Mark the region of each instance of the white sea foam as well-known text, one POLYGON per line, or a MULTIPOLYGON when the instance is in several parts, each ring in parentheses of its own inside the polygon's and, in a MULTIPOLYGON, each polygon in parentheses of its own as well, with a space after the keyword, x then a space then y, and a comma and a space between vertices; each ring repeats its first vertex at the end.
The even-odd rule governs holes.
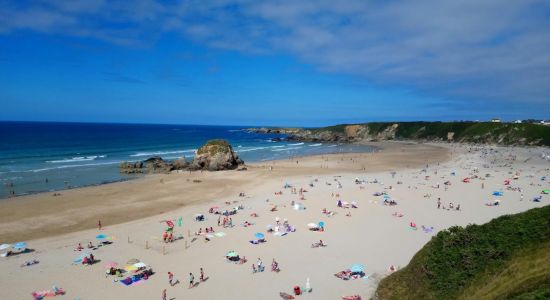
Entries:
POLYGON ((311 147, 316 147, 324 145, 321 143, 316 144, 308 145, 311 147))
POLYGON ((305 143, 301 142, 300 143, 288 144, 288 146, 297 146, 302 145, 305 143))
POLYGON ((154 156, 170 154, 190 153, 195 153, 197 149, 188 149, 186 150, 171 151, 167 151, 147 152, 139 152, 135 154, 129 155, 132 157, 154 156))
POLYGON ((236 150, 237 153, 246 152, 261 150, 263 150, 269 147, 253 147, 255 148, 250 148, 240 149, 236 150))
POLYGON ((83 156, 68 158, 60 160, 45 161, 48 163, 69 163, 74 162, 91 161, 95 160, 98 158, 103 158, 107 156, 105 155, 96 155, 92 156, 83 156))
POLYGON ((277 152, 286 151, 290 151, 300 149, 304 147, 289 147, 287 148, 273 149, 270 151, 277 152))
POLYGON ((35 173, 52 170, 79 167, 85 167, 96 166, 105 165, 118 164, 122 162, 120 161, 113 161, 109 162, 97 163, 83 164, 63 165, 54 167, 37 169, 29 170, 23 172, 31 172, 35 173))

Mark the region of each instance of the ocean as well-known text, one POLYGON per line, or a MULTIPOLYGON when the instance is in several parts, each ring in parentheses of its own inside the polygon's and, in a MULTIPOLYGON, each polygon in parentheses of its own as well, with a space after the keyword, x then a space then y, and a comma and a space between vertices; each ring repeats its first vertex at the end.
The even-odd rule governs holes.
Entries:
POLYGON ((138 161, 153 156, 160 156, 164 159, 172 159, 184 157, 192 161, 196 149, 211 139, 225 139, 229 141, 238 155, 246 162, 257 162, 306 155, 351 152, 370 152, 374 148, 366 146, 343 144, 291 142, 287 141, 273 142, 271 138, 280 137, 284 139, 285 135, 248 133, 242 130, 248 127, 225 126, 126 124, 41 122, 0 122, 0 198, 6 198, 13 192, 18 195, 86 186, 132 179, 140 175, 125 175, 119 173, 118 165, 124 161, 138 161))

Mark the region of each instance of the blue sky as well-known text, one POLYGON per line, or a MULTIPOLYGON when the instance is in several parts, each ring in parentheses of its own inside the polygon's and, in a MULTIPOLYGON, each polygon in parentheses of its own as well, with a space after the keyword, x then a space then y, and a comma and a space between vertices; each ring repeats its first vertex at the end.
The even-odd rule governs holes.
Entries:
POLYGON ((550 114, 550 5, 547 1, 424 1, 420 3, 389 1, 154 1, 146 0, 126 1, 80 0, 0 1, 0 120, 69 121, 152 123, 312 126, 383 120, 429 120, 547 118, 550 114))

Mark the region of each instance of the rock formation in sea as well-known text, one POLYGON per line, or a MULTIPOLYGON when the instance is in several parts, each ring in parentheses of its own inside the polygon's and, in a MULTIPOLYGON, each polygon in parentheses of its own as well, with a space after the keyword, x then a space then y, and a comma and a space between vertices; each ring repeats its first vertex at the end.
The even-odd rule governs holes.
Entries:
POLYGON ((168 173, 175 170, 183 170, 189 168, 189 162, 186 161, 184 157, 177 159, 173 161, 167 161, 158 156, 154 156, 143 161, 133 162, 125 162, 121 163, 119 167, 121 173, 130 174, 149 173, 168 173))
POLYGON ((192 163, 191 168, 211 171, 226 170, 230 170, 238 168, 238 166, 245 163, 237 156, 228 142, 224 140, 209 140, 206 144, 199 148, 192 163))

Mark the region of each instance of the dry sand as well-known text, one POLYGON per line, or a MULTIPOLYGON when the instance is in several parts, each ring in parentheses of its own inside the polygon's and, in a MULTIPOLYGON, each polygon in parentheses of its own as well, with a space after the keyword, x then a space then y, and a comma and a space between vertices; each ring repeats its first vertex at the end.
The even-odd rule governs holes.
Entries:
POLYGON ((303 286, 309 277, 313 293, 300 297, 306 299, 338 299, 343 295, 359 294, 365 298, 372 295, 379 279, 388 274, 388 265, 404 266, 419 249, 438 231, 452 226, 486 222, 499 215, 518 212, 545 205, 550 198, 545 194, 540 203, 529 201, 550 185, 541 178, 548 175, 550 164, 540 158, 541 148, 497 148, 498 152, 457 145, 439 145, 383 143, 381 152, 370 154, 339 154, 292 159, 253 165, 245 172, 188 173, 148 176, 138 180, 60 192, 62 196, 54 197, 50 194, 41 194, 0 201, 0 243, 30 239, 29 246, 34 252, 0 259, 0 268, 4 274, 0 283, 1 299, 31 299, 31 291, 49 289, 53 284, 65 288, 68 299, 160 299, 162 290, 167 289, 169 299, 280 299, 279 292, 290 292, 294 284, 303 286), (128 287, 105 277, 103 264, 108 261, 123 263, 135 257, 151 265, 156 274, 146 281, 128 287), (105 225, 101 233, 112 236, 114 243, 92 251, 101 262, 92 266, 71 265, 72 260, 81 254, 72 250, 79 241, 84 245, 95 240, 97 219, 105 225), (225 208, 243 205, 245 209, 232 216, 234 228, 217 227, 217 215, 206 213, 213 204, 225 208), (344 281, 332 275, 356 263, 365 264, 368 278, 344 281), (275 217, 285 218, 298 230, 282 237, 266 233, 266 225, 275 223, 275 217), (166 226, 163 220, 175 220, 183 216, 183 227, 176 227, 174 231, 185 239, 167 244, 160 237, 166 226), (187 235, 205 227, 211 227, 226 234, 206 242, 202 236, 195 240, 187 235), (233 249, 249 259, 248 263, 240 265, 224 262, 224 253, 233 249), (191 271, 198 280, 200 266, 210 279, 189 290, 186 277, 191 271), (372 193, 385 191, 398 202, 398 206, 386 206, 372 193), (282 186, 286 183, 307 190, 303 201, 282 186), (251 274, 251 266, 260 256, 267 268, 265 273, 251 274), (489 207, 483 204, 496 198, 491 195, 494 190, 504 191, 500 206, 489 207), (326 232, 312 232, 307 229, 307 223, 320 221, 326 222, 326 232), (461 212, 437 209, 438 196, 446 207, 450 201, 461 206, 461 212), (248 243, 257 231, 266 234, 267 244, 255 245, 248 243), (359 209, 337 208, 337 199, 349 202, 357 201, 359 209), (510 187, 521 187, 523 192, 508 190, 503 181, 512 177, 518 171, 519 179, 511 181, 510 187), (167 271, 172 271, 181 283, 173 287, 168 286, 167 271), (269 264, 274 257, 281 266, 281 273, 269 272, 269 264), (303 203, 307 209, 299 211, 290 208, 291 200, 303 203), (329 246, 312 250, 310 244, 321 239, 329 246), (204 222, 192 221, 195 213, 204 213, 208 219, 204 222), (32 259, 40 260, 38 265, 21 268, 23 262, 32 259), (336 215, 329 217, 320 212, 324 208, 335 211, 336 215), (421 225, 435 228, 432 233, 422 232, 421 225), (462 183, 463 177, 479 176, 469 183, 462 183), (246 228, 240 225, 245 220, 256 224, 246 228), (411 220, 420 227, 416 231, 409 228, 411 220), (395 211, 405 215, 400 218, 392 216, 395 211), (354 183, 355 177, 367 182, 359 184, 354 183), (446 191, 443 182, 448 180, 451 184, 446 191), (252 212, 260 214, 257 218, 249 217, 252 212), (278 210, 271 213, 272 206, 277 204, 278 210), (238 197, 239 192, 245 192, 247 197, 238 197), (277 191, 283 191, 282 195, 273 195, 277 191))

